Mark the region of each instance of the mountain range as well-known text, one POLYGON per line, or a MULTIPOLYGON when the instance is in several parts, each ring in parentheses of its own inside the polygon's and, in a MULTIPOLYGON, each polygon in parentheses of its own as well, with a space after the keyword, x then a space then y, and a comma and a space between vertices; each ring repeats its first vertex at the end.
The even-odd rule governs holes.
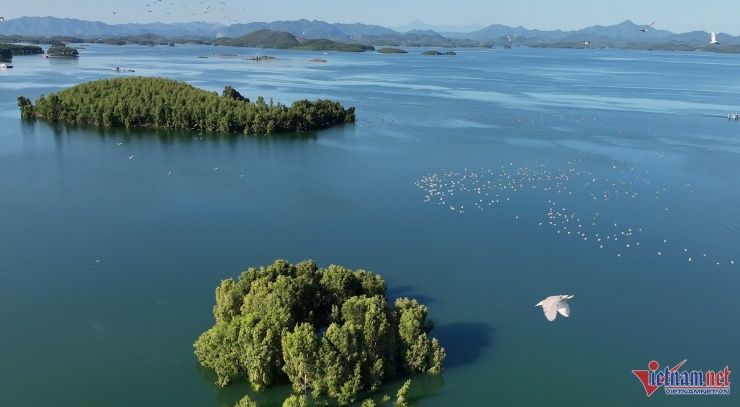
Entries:
MULTIPOLYGON (((478 29, 474 26, 459 27, 449 26, 429 26, 417 20, 408 25, 395 30, 377 25, 330 23, 314 20, 281 21, 226 25, 203 22, 178 23, 120 24, 111 25, 96 21, 49 17, 21 17, 16 19, 0 20, 0 35, 11 36, 45 37, 62 36, 90 39, 124 37, 149 34, 172 38, 197 38, 207 41, 223 37, 235 38, 262 29, 287 32, 299 38, 310 39, 324 38, 336 41, 365 43, 378 45, 463 46, 521 45, 526 46, 538 46, 578 44, 588 41, 593 46, 627 46, 644 47, 653 44, 675 44, 677 49, 706 47, 709 42, 710 33, 700 31, 676 34, 669 31, 651 28, 645 32, 640 30, 646 27, 627 20, 616 25, 606 26, 596 25, 573 31, 552 30, 547 31, 495 24, 478 29)), ((716 38, 724 45, 740 46, 740 37, 719 33, 716 38)))

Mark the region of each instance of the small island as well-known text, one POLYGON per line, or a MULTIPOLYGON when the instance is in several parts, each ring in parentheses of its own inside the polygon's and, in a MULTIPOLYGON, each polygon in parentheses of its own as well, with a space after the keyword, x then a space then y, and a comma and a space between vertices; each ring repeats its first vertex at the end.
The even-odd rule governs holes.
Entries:
POLYGON ((260 391, 275 384, 289 382, 297 394, 311 392, 314 398, 333 397, 341 406, 354 402, 361 393, 375 391, 390 380, 419 373, 441 373, 445 352, 437 340, 427 337, 435 324, 427 319, 428 309, 414 299, 398 298, 392 309, 387 300, 385 282, 381 276, 364 270, 352 271, 336 264, 322 270, 311 260, 293 265, 283 259, 267 267, 251 268, 241 273, 236 282, 230 278, 222 281, 215 291, 216 303, 213 309, 215 325, 202 334, 194 344, 196 356, 202 365, 215 370, 218 385, 225 386, 236 380, 247 380, 255 390, 260 391))
POLYGON ((289 107, 280 103, 267 102, 260 95, 254 103, 230 86, 225 87, 222 95, 196 88, 189 84, 169 79, 152 77, 123 77, 111 79, 102 79, 77 85, 59 92, 40 96, 33 105, 27 97, 17 97, 22 119, 43 118, 47 120, 107 127, 148 127, 177 130, 195 130, 221 133, 266 134, 324 129, 337 124, 351 123, 355 121, 355 107, 344 108, 337 102, 319 99, 315 101, 297 100, 289 107))
POLYGON ((420 54, 423 55, 455 55, 457 54, 453 51, 450 51, 442 52, 434 50, 428 50, 430 51, 425 51, 420 54))
POLYGON ((266 55, 262 55, 264 56, 256 56, 244 58, 241 59, 245 60, 249 60, 258 62, 268 60, 272 60, 276 58, 277 57, 266 55))
POLYGON ((47 56, 50 57, 73 58, 79 57, 79 53, 77 49, 72 47, 67 47, 65 44, 57 43, 51 45, 47 52, 47 56))
POLYGON ((396 48, 382 48, 377 50, 378 53, 387 54, 397 54, 408 53, 408 51, 402 49, 396 48))

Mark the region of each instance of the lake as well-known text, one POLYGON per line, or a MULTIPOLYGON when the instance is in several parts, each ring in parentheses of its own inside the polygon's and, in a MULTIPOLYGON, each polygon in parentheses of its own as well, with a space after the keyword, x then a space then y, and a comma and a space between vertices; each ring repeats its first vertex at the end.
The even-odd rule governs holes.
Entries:
MULTIPOLYGON (((732 405, 737 396, 668 396, 661 388, 649 398, 631 370, 646 370, 651 359, 671 368, 686 359, 682 370, 733 370, 740 367, 740 331, 736 301, 740 292, 740 121, 728 120, 727 113, 740 113, 740 55, 598 49, 456 49, 456 56, 423 56, 417 47, 402 55, 308 52, 200 46, 158 47, 86 45, 77 60, 14 57, 13 67, 0 73, 0 405, 151 406, 170 405, 231 406, 249 390, 246 384, 218 389, 213 372, 199 367, 191 345, 213 322, 214 290, 221 280, 280 259, 369 270, 385 277, 391 299, 407 295, 425 302, 448 355, 442 376, 413 378, 410 397, 417 406, 488 405, 732 405), (22 95, 32 99, 93 79, 136 75, 169 77, 220 93, 228 84, 253 101, 259 96, 286 104, 298 99, 329 98, 357 108, 357 123, 312 133, 227 138, 206 134, 149 130, 99 129, 20 119, 16 98, 22 95), (570 317, 548 322, 536 302, 555 294, 573 294, 570 317), (243 59, 267 54, 277 58, 259 62, 243 59)), ((280 406, 291 390, 286 386, 253 396, 263 406, 280 406)), ((400 381, 381 390, 394 398, 400 381)))

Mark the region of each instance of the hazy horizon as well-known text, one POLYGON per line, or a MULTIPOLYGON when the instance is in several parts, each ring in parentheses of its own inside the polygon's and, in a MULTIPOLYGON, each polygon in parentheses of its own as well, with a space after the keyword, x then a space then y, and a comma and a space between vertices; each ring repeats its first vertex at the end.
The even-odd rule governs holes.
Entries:
POLYGON ((627 0, 617 3, 597 5, 585 0, 565 0, 556 3, 543 0, 522 0, 517 3, 496 1, 483 7, 480 1, 462 0, 451 2, 436 0, 403 3, 387 0, 348 5, 339 0, 319 0, 309 3, 301 3, 284 0, 275 0, 267 7, 229 1, 199 0, 135 0, 125 3, 100 3, 89 0, 70 0, 62 3, 50 0, 5 3, 0 14, 6 21, 24 16, 70 18, 114 24, 139 23, 187 23, 200 21, 228 25, 240 23, 286 21, 305 19, 337 23, 378 25, 389 28, 406 26, 417 20, 431 26, 468 26, 476 24, 482 27, 498 24, 529 29, 573 31, 596 25, 609 26, 629 20, 638 25, 655 22, 654 28, 679 34, 694 31, 701 31, 740 35, 735 15, 740 11, 740 3, 734 0, 716 0, 711 3, 678 4, 669 0, 658 0, 650 2, 627 0))

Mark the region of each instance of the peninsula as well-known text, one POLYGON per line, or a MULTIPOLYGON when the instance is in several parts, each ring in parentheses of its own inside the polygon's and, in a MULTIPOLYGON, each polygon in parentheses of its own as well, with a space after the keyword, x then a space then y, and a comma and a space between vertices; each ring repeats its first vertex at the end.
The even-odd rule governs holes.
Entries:
POLYGON ((40 96, 33 105, 27 97, 18 96, 18 104, 23 119, 43 118, 47 120, 107 127, 151 127, 164 129, 209 131, 226 134, 240 133, 247 134, 266 134, 324 129, 338 124, 355 122, 355 107, 344 108, 337 102, 319 99, 315 101, 297 100, 289 107, 280 103, 267 102, 261 95, 253 103, 230 86, 225 87, 222 95, 196 88, 189 84, 169 79, 152 77, 124 77, 126 78, 102 79, 77 85, 59 92, 40 96))

